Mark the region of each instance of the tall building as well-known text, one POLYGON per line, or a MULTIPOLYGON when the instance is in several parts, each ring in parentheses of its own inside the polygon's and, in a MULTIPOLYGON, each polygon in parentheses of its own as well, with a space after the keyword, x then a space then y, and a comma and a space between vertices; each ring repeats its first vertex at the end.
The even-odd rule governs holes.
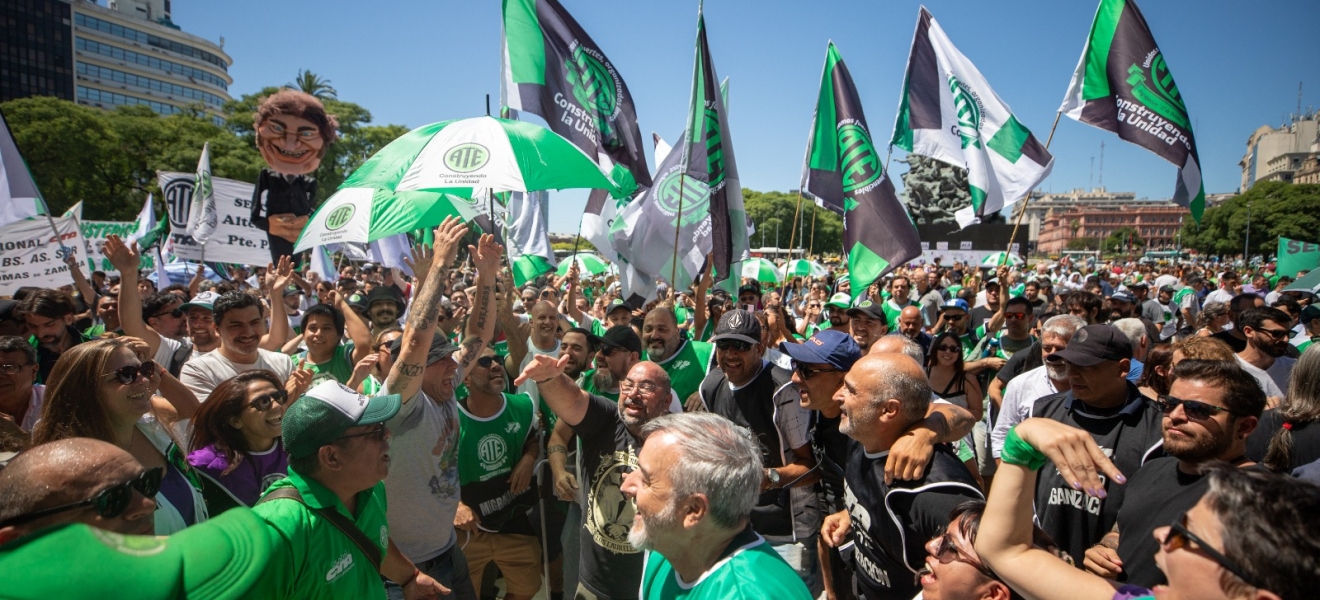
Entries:
POLYGON ((227 87, 233 82, 227 71, 233 61, 221 45, 182 31, 171 19, 171 0, 108 0, 106 7, 90 0, 4 0, 0 13, 4 35, 0 40, 0 82, 4 82, 2 100, 47 94, 108 110, 121 105, 145 105, 161 114, 174 114, 196 105, 219 122, 223 104, 231 99, 227 87))
MULTIPOLYGON (((1077 188, 1067 192, 1056 193, 1034 192, 1027 205, 1023 217, 1023 224, 1028 227, 1028 240, 1040 242, 1040 231, 1046 217, 1051 211, 1058 212, 1079 207, 1114 208, 1137 202, 1134 192, 1111 192, 1103 187, 1089 189, 1077 188)), ((1008 217, 1011 223, 1016 215, 1008 217)))
POLYGON ((1317 135, 1318 116, 1315 112, 1294 116, 1291 122, 1277 128, 1262 126, 1253 132, 1247 141, 1246 152, 1240 162, 1241 172, 1241 192, 1249 189, 1259 181, 1275 181, 1292 182, 1295 174, 1302 166, 1303 161, 1311 154, 1310 148, 1317 135))
POLYGON ((4 0, 0 5, 0 102, 32 96, 53 96, 70 101, 74 100, 72 14, 71 6, 67 0, 4 0))
POLYGON ((1170 202, 1139 201, 1125 205, 1108 207, 1078 206, 1058 211, 1051 210, 1043 221, 1036 251, 1048 254, 1057 254, 1066 249, 1069 241, 1076 238, 1091 238, 1101 242, 1117 229, 1127 227, 1136 230, 1148 249, 1168 249, 1176 245, 1178 232, 1184 218, 1189 215, 1188 209, 1170 202))

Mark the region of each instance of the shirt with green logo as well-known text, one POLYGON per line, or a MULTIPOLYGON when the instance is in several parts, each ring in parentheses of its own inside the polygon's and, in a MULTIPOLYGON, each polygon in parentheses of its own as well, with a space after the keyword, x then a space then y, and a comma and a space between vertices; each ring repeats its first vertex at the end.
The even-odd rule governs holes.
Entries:
POLYGON ((797 600, 809 600, 813 597, 798 575, 762 537, 754 532, 749 526, 731 540, 724 552, 711 568, 692 583, 683 582, 666 557, 658 552, 650 551, 646 553, 641 584, 641 600, 750 600, 754 599, 797 600))
POLYGON ((326 380, 333 379, 345 385, 352 379, 353 366, 351 359, 355 347, 352 341, 338 344, 334 350, 330 359, 322 363, 317 364, 310 361, 309 351, 301 352, 293 357, 296 362, 301 359, 308 359, 304 367, 313 372, 313 378, 309 388, 317 385, 326 380))
POLYGON ((463 502, 480 515, 480 529, 490 532, 500 532, 503 525, 535 504, 534 489, 530 487, 517 495, 510 492, 509 481, 512 471, 522 457, 523 449, 534 426, 533 400, 525 394, 500 394, 504 404, 497 413, 489 417, 478 417, 469 412, 465 402, 459 402, 458 468, 463 502))
POLYGON ((296 598, 309 600, 368 599, 384 599, 386 595, 380 574, 354 542, 329 521, 314 511, 323 508, 335 510, 352 522, 384 555, 388 552, 389 529, 386 517, 387 502, 384 483, 380 482, 356 495, 356 514, 350 513, 336 495, 318 481, 301 476, 290 466, 287 476, 271 485, 267 491, 285 487, 296 487, 306 505, 286 498, 259 503, 252 510, 272 527, 274 546, 271 559, 265 564, 266 578, 274 589, 269 597, 296 598))
MULTIPOLYGON (((678 396, 680 404, 685 402, 690 395, 698 391, 701 383, 708 372, 713 354, 714 345, 707 342, 685 340, 674 355, 663 361, 655 361, 671 378, 671 388, 678 396)), ((651 360, 645 354, 641 360, 651 360)))
POLYGON ((906 305, 900 306, 892 300, 886 300, 881 307, 884 315, 885 315, 889 331, 897 331, 898 323, 898 319, 903 309, 909 306, 919 306, 916 302, 909 301, 906 305))

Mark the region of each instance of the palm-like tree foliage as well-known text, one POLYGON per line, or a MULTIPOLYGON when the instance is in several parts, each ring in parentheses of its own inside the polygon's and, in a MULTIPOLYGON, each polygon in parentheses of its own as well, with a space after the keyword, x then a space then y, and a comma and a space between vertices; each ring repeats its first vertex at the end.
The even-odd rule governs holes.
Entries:
POLYGON ((337 92, 329 79, 325 79, 308 70, 299 70, 298 74, 294 82, 287 84, 287 86, 304 92, 321 100, 337 100, 337 92))

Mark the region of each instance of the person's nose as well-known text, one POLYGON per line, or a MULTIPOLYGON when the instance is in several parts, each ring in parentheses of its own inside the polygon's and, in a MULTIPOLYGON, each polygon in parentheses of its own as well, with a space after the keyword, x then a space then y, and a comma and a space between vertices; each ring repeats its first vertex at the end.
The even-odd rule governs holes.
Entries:
POLYGON ((145 496, 136 490, 133 490, 133 498, 122 517, 125 521, 135 521, 146 518, 154 518, 154 514, 157 504, 154 498, 145 496))
POLYGON ((637 490, 639 485, 637 480, 640 476, 638 471, 632 471, 625 476, 621 489, 626 498, 635 499, 637 490))

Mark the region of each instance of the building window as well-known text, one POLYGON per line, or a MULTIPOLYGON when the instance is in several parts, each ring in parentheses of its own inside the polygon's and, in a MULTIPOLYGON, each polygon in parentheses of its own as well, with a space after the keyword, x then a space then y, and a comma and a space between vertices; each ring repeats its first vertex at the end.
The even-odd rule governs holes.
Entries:
POLYGON ((74 14, 74 21, 75 25, 89 28, 132 41, 177 53, 210 63, 227 72, 227 63, 219 56, 201 49, 96 18, 85 14, 74 14))
POLYGON ((198 100, 216 106, 222 106, 227 100, 216 95, 162 81, 155 79, 143 77, 117 70, 79 62, 76 69, 79 74, 160 92, 167 94, 198 100))
POLYGON ((227 91, 227 81, 215 75, 199 69, 135 52, 130 50, 126 50, 80 37, 76 39, 75 45, 77 49, 167 72, 173 73, 209 83, 227 91))

